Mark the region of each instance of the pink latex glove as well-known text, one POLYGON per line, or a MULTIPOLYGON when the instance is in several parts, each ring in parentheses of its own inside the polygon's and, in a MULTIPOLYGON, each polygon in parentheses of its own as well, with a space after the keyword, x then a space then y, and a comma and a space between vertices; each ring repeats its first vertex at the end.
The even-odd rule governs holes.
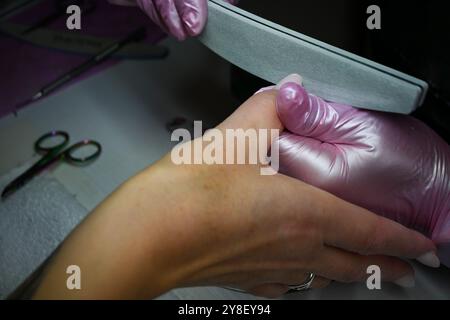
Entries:
MULTIPOLYGON (((142 10, 157 24, 166 32, 180 40, 183 40, 190 36, 198 36, 202 31, 206 22, 208 13, 207 8, 207 0, 136 0, 137 3, 142 10)), ((224 0, 233 4, 237 2, 236 0, 224 0)), ((115 1, 130 1, 128 0, 112 0, 115 1)))
POLYGON ((285 92, 280 94, 277 103, 278 113, 287 130, 280 138, 280 158, 281 172, 327 191, 341 198, 375 212, 421 232, 432 239, 438 245, 438 254, 442 263, 450 267, 450 146, 423 123, 409 116, 361 110, 345 105, 327 102, 306 92, 304 88, 295 83, 287 83, 279 89, 285 92))

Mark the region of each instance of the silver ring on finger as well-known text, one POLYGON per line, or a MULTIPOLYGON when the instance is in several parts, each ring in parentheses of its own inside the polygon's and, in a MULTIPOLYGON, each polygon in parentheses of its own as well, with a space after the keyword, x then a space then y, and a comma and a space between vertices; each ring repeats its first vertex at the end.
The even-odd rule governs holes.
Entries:
POLYGON ((309 273, 308 277, 303 284, 297 285, 292 285, 288 286, 291 293, 294 292, 302 292, 310 290, 312 286, 312 284, 315 279, 316 275, 313 273, 309 273))

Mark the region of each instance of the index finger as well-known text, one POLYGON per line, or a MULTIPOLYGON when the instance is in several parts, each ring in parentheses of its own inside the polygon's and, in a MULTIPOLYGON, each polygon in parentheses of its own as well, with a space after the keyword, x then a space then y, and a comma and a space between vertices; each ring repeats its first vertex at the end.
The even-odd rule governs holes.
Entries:
MULTIPOLYGON (((425 255, 436 252, 436 248, 433 242, 418 232, 407 228, 398 223, 375 214, 367 210, 332 196, 323 202, 324 208, 324 212, 322 220, 324 233, 324 238, 325 244, 335 247, 365 255, 384 255, 415 259, 419 259, 425 255)), ((440 262, 436 256, 436 261, 428 261, 427 265, 438 267, 440 262)))

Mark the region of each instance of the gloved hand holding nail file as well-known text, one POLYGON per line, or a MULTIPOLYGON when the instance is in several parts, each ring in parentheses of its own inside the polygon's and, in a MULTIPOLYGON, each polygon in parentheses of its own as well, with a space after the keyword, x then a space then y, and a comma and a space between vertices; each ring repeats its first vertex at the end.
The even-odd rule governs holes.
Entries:
MULTIPOLYGON (((180 40, 184 40, 189 37, 199 35, 205 26, 208 14, 207 0, 108 0, 112 3, 123 5, 131 5, 136 4, 158 25, 166 32, 180 40)), ((238 1, 236 0, 224 0, 229 3, 234 4, 238 1)))
POLYGON ((278 114, 287 131, 280 137, 280 158, 281 172, 318 187, 346 200, 419 231, 432 239, 437 244, 439 257, 444 265, 450 267, 450 146, 423 123, 412 117, 357 109, 347 105, 328 102, 307 92, 300 84, 292 82, 282 86, 280 90, 285 93, 279 95, 277 101, 278 114))

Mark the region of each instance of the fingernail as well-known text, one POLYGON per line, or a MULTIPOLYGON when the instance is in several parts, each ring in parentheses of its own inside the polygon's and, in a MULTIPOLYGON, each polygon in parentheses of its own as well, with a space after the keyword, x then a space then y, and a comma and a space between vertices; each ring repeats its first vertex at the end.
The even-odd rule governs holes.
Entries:
POLYGON ((276 88, 279 89, 284 85, 288 83, 295 83, 301 86, 302 86, 303 80, 301 76, 297 74, 291 74, 282 80, 277 84, 276 88))
POLYGON ((279 93, 277 97, 277 106, 280 111, 289 111, 289 114, 291 114, 292 108, 298 108, 304 105, 305 100, 308 96, 304 88, 298 84, 293 82, 288 82, 281 86, 279 93))
POLYGON ((183 23, 185 26, 186 31, 192 36, 196 36, 200 34, 203 28, 203 24, 205 24, 201 22, 203 21, 198 12, 194 11, 187 11, 187 12, 183 14, 182 19, 183 23))
POLYGON ((415 287, 415 279, 414 275, 410 274, 409 274, 393 282, 396 284, 401 287, 406 288, 411 288, 415 287))
POLYGON ((269 86, 261 89, 255 93, 255 95, 259 93, 275 89, 277 90, 282 89, 280 88, 286 84, 291 83, 299 84, 297 85, 302 86, 302 83, 303 81, 301 76, 297 74, 291 74, 282 80, 275 86, 269 86))
POLYGON ((440 266, 440 261, 436 254, 432 251, 429 252, 417 258, 416 260, 425 265, 434 268, 439 268, 440 266))
POLYGON ((256 95, 263 92, 273 90, 277 88, 274 86, 267 86, 269 87, 265 87, 257 91, 254 95, 256 95))

